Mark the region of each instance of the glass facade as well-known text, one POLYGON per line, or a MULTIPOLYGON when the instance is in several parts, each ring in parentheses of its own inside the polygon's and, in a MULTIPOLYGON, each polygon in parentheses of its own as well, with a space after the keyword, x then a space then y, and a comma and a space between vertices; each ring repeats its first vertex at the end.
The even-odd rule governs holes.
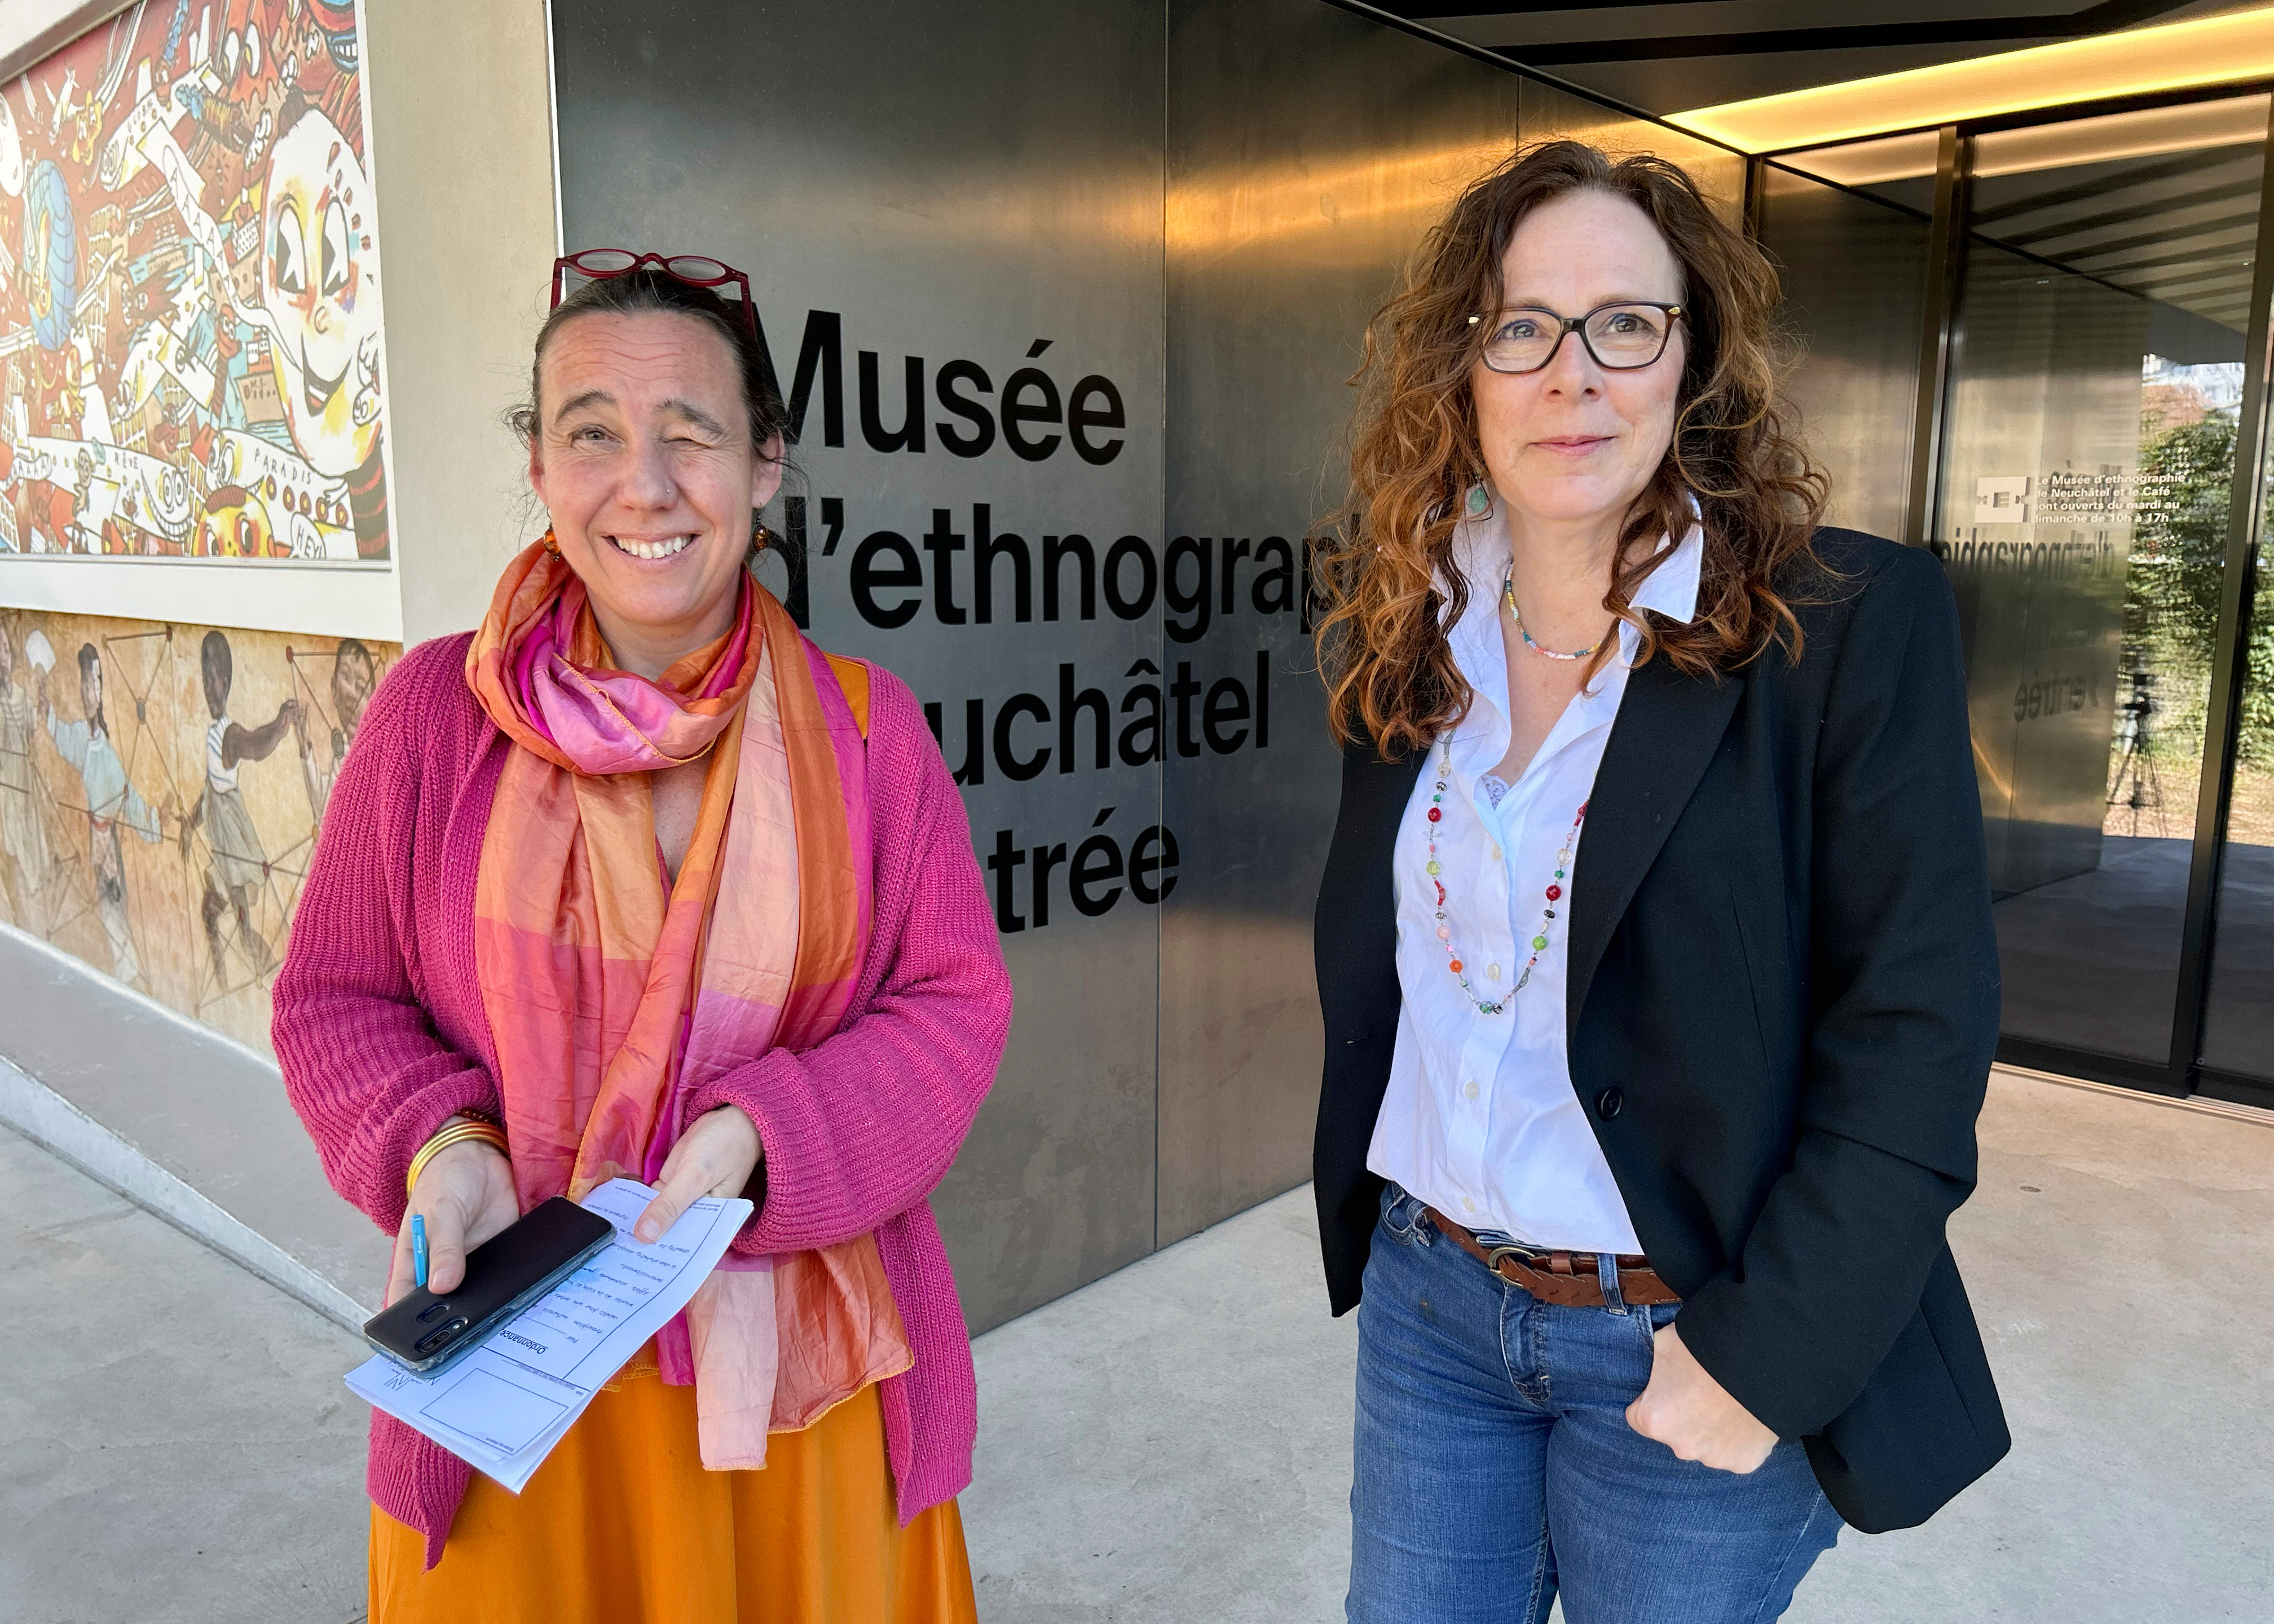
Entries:
POLYGON ((2014 1037, 2161 1064, 2170 1056, 2178 1011, 2186 909, 2229 514, 2265 122, 2264 99, 2250 98, 2239 124, 2255 138, 2180 147, 2165 114, 2131 115, 1985 135, 1975 141, 1936 537, 1960 597, 2004 973, 2006 1031, 2014 1037))
POLYGON ((1917 133, 1781 156, 1756 177, 1755 207, 1763 241, 1786 265, 1794 326, 1809 345, 1800 390, 1850 421, 1816 443, 1835 477, 1833 519, 1932 547, 1948 567, 1960 608, 2003 975, 2007 1059, 2178 1092, 2202 1086, 2249 1098, 2274 1078, 2274 607, 2248 590, 2268 485, 2263 460, 2266 285, 2255 265, 2267 175, 2268 97, 2230 94, 2086 117, 1917 133), (1871 429, 1855 427, 1849 402, 1872 403, 1871 429), (1909 306, 1873 282, 1909 280, 1909 306), (1859 384, 1858 345, 1874 357, 1859 384))

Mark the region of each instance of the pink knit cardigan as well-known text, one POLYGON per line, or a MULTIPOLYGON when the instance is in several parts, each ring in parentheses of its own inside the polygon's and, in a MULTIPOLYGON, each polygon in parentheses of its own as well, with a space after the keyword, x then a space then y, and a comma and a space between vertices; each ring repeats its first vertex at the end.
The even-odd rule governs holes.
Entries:
MULTIPOLYGON (((764 1142, 763 1202, 734 1245, 758 1254, 815 1248, 873 1231, 915 1357, 912 1371, 882 1383, 880 1396, 902 1524, 969 1484, 977 1405, 968 1333, 928 1196, 946 1172, 990 1085, 1009 1026, 1012 995, 960 798, 914 695, 895 677, 873 670, 869 750, 875 879, 872 934, 854 1000, 836 1034, 802 1054, 775 1049, 693 1095, 689 1116, 730 1101, 749 1113, 764 1142)), ((472 920, 479 851, 509 743, 479 708, 463 679, 467 635, 428 642, 404 656, 373 697, 333 793, 274 994, 273 1036, 289 1097, 313 1138, 331 1184, 391 1237, 405 1217, 404 1171, 417 1149, 457 1109, 499 1109, 493 1041, 477 988, 472 920)), ((373 1500, 426 1538, 427 1566, 437 1562, 471 1469, 411 1429, 374 1412, 367 1479, 373 1500)))

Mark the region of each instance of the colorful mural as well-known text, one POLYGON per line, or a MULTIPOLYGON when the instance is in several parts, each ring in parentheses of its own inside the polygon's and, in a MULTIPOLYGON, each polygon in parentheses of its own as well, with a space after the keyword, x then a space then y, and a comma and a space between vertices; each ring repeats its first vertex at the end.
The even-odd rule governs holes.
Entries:
POLYGON ((8 553, 359 563, 388 557, 390 538, 381 455, 380 308, 374 201, 365 159, 354 0, 144 0, 0 88, 0 563, 8 553))
POLYGON ((399 646, 24 611, 0 611, 0 917, 189 1015, 267 1052, 268 987, 280 960, 324 808, 371 695, 399 646))

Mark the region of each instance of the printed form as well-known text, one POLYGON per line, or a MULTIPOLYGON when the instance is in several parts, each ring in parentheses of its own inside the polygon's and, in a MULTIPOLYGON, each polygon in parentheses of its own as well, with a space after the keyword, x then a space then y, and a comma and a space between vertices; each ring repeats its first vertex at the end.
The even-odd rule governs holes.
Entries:
POLYGON ((593 1189, 580 1204, 612 1222, 616 1237, 580 1270, 438 1375, 419 1375, 378 1354, 345 1377, 350 1389, 517 1493, 599 1389, 692 1297, 754 1210, 749 1200, 704 1198, 693 1203, 667 1233, 649 1245, 632 1240, 630 1229, 654 1194, 650 1186, 621 1177, 593 1189))

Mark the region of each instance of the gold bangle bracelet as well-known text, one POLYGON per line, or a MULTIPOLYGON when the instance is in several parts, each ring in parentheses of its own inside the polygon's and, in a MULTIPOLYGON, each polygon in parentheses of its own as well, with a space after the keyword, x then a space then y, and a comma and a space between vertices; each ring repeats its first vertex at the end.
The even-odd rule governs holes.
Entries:
POLYGON ((427 1164, 440 1152, 461 1142, 476 1141, 488 1144, 501 1155, 510 1156, 505 1132, 497 1124, 477 1119, 460 1119, 447 1124, 430 1139, 413 1157, 406 1172, 406 1199, 415 1195, 416 1183, 427 1164))

